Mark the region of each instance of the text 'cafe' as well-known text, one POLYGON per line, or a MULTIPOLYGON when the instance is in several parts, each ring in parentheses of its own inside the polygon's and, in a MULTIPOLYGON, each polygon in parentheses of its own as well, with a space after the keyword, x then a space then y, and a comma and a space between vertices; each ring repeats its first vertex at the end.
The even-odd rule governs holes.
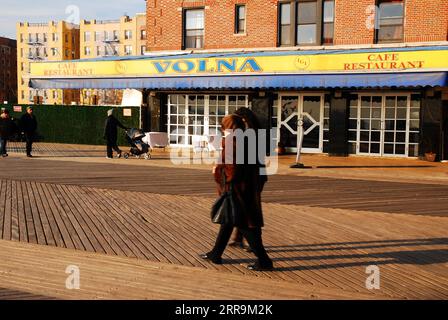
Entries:
POLYGON ((358 155, 396 157, 422 157, 427 153, 435 153, 438 160, 448 159, 448 46, 423 46, 379 49, 293 51, 263 51, 207 53, 172 53, 134 57, 119 57, 61 62, 38 62, 31 65, 31 87, 38 89, 143 89, 148 108, 145 130, 169 132, 171 146, 191 146, 197 136, 206 138, 216 135, 223 117, 241 107, 249 107, 258 115, 265 129, 275 128, 269 138, 275 145, 290 152, 296 151, 299 117, 303 118, 303 153, 326 153, 337 156, 358 155))

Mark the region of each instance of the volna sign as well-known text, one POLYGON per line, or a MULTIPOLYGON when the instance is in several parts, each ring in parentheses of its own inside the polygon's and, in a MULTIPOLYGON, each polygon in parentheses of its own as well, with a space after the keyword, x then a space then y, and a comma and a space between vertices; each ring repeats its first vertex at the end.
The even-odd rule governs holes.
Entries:
POLYGON ((194 73, 192 72, 201 73, 225 73, 240 72, 238 73, 247 72, 260 72, 263 70, 254 58, 250 58, 243 60, 238 59, 220 59, 212 60, 206 59, 184 60, 173 61, 169 60, 152 62, 155 68, 159 74, 172 73, 194 73))

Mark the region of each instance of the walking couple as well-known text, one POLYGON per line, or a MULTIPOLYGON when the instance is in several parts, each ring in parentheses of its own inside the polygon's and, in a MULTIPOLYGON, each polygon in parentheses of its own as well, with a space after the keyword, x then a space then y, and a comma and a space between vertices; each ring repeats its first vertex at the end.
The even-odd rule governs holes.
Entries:
POLYGON ((261 193, 267 180, 267 175, 261 175, 260 171, 264 164, 258 160, 258 149, 257 153, 257 163, 249 164, 248 143, 254 143, 245 141, 243 150, 237 150, 237 140, 234 136, 227 133, 239 129, 243 131, 250 129, 257 131, 260 127, 259 122, 254 113, 249 108, 240 108, 234 114, 226 116, 223 120, 221 127, 224 137, 222 141, 222 162, 213 168, 214 177, 218 187, 218 192, 221 197, 229 192, 233 194, 232 203, 237 209, 238 220, 234 218, 233 222, 222 222, 214 247, 210 252, 200 255, 204 259, 216 264, 222 264, 222 256, 235 228, 237 229, 233 243, 242 248, 243 236, 247 241, 251 250, 259 260, 255 264, 246 266, 250 270, 260 271, 273 269, 273 264, 266 252, 262 242, 262 229, 264 225, 261 201, 261 193), (244 159, 243 163, 236 162, 239 152, 244 152, 244 159), (233 145, 233 150, 225 150, 233 145))

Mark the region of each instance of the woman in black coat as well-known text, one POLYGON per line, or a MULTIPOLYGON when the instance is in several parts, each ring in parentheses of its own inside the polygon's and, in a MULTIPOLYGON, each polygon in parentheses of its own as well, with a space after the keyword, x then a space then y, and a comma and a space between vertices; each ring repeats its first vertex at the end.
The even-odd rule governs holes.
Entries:
POLYGON ((113 115, 113 109, 109 109, 107 113, 108 116, 105 122, 104 137, 107 143, 107 158, 112 160, 113 154, 114 149, 117 153, 120 159, 122 152, 118 147, 117 143, 118 133, 118 127, 122 128, 122 129, 126 130, 127 128, 121 124, 119 120, 113 115))
MULTIPOLYGON (((214 168, 214 177, 218 187, 218 193, 221 195, 224 191, 229 191, 232 184, 238 208, 243 208, 242 212, 243 216, 238 225, 228 224, 221 225, 214 247, 211 251, 200 256, 204 259, 207 259, 216 264, 222 264, 222 255, 231 236, 234 227, 237 227, 249 244, 252 250, 258 259, 257 263, 247 266, 251 270, 273 270, 273 264, 266 252, 262 242, 262 228, 264 224, 261 201, 261 190, 265 180, 260 174, 260 164, 237 163, 237 147, 236 138, 232 135, 228 135, 224 137, 222 144, 222 163, 218 165, 214 168), (226 150, 226 146, 233 146, 233 157, 229 159, 229 154, 226 150)), ((224 118, 222 124, 222 131, 231 130, 245 130, 245 126, 242 118, 236 115, 229 115, 224 118)), ((247 152, 247 144, 245 144, 245 150, 239 152, 247 152)))

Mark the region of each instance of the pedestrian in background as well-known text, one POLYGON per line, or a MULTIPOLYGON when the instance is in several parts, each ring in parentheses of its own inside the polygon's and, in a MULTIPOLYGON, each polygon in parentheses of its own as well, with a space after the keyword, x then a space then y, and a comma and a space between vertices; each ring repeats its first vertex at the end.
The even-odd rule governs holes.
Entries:
POLYGON ((17 129, 15 124, 13 120, 11 118, 8 110, 4 109, 1 110, 0 121, 0 153, 1 157, 6 157, 8 156, 7 149, 7 143, 10 138, 15 134, 17 129))
POLYGON ((25 114, 23 114, 20 120, 20 124, 23 135, 24 133, 26 144, 26 153, 27 157, 32 157, 32 150, 33 144, 36 138, 36 134, 38 125, 36 117, 34 114, 33 107, 29 106, 28 106, 25 114))
POLYGON ((118 132, 117 127, 127 130, 128 128, 122 125, 118 119, 113 115, 113 109, 107 110, 107 118, 105 123, 104 138, 107 143, 107 159, 113 159, 113 150, 117 151, 117 157, 120 158, 122 154, 122 152, 119 148, 117 144, 118 132))
POLYGON ((229 134, 229 131, 242 130, 246 128, 242 118, 236 115, 229 115, 224 118, 222 124, 222 129, 224 136, 222 143, 222 163, 214 167, 213 174, 218 187, 218 192, 221 196, 226 192, 230 192, 234 194, 234 202, 239 215, 237 224, 222 223, 214 247, 210 252, 199 255, 204 259, 208 260, 216 264, 222 264, 222 255, 231 237, 234 227, 237 227, 243 236, 248 242, 252 250, 259 260, 255 263, 247 266, 248 269, 258 271, 273 269, 273 264, 266 252, 262 242, 262 228, 264 225, 261 201, 261 192, 263 181, 260 175, 260 166, 257 164, 250 164, 245 161, 241 164, 236 162, 237 153, 242 152, 247 153, 247 141, 244 145, 244 150, 237 150, 237 140, 233 134, 229 134), (233 146, 233 153, 226 153, 226 146, 233 146), (232 154, 233 159, 229 160, 230 156, 227 154, 232 154))

